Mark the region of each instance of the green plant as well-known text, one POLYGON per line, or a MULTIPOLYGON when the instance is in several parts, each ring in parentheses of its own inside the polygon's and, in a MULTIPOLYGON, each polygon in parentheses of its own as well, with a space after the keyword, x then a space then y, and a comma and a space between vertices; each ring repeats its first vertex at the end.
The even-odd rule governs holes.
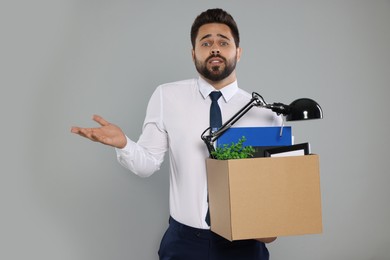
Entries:
POLYGON ((238 159, 249 158, 253 156, 255 149, 251 146, 245 146, 244 148, 243 144, 246 140, 245 136, 241 136, 243 137, 239 139, 237 143, 225 144, 221 147, 217 147, 211 154, 214 158, 219 160, 238 159))

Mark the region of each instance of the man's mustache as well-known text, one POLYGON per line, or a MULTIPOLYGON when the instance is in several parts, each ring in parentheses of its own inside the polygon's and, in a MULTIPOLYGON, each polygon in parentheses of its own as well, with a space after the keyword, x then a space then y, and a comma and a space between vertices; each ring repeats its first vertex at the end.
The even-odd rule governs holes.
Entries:
POLYGON ((206 60, 207 63, 210 59, 215 58, 217 58, 215 57, 222 59, 225 63, 226 61, 226 59, 222 56, 219 54, 212 54, 214 55, 210 55, 206 60))

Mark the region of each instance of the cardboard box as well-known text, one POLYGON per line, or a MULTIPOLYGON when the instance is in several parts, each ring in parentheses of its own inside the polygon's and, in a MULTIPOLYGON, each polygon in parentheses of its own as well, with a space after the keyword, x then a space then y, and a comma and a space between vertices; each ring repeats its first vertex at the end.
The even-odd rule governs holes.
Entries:
POLYGON ((270 237, 322 233, 322 222, 319 165, 319 155, 314 155, 300 156, 260 158, 229 160, 223 160, 207 159, 206 163, 207 167, 211 225, 212 231, 229 240, 235 240, 270 237))

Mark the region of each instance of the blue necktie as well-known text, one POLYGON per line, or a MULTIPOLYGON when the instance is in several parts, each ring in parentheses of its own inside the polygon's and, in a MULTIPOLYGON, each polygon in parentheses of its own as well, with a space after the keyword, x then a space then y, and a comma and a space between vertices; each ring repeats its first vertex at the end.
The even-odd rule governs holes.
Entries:
MULTIPOLYGON (((217 131, 222 125, 222 117, 220 108, 218 104, 218 99, 222 96, 221 92, 216 91, 212 91, 209 95, 212 101, 210 108, 210 131, 213 132, 217 131)), ((209 211, 208 209, 205 219, 206 223, 210 226, 210 218, 209 211)))
POLYGON ((222 119, 221 112, 220 108, 218 104, 218 100, 222 95, 222 93, 217 91, 214 91, 209 94, 209 95, 212 101, 210 109, 210 122, 211 132, 214 132, 218 130, 222 125, 222 119))

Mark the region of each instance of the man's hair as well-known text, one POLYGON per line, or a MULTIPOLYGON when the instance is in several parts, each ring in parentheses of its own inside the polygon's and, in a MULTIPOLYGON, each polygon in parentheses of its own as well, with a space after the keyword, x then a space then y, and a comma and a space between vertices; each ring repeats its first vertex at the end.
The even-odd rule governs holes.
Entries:
POLYGON ((238 46, 239 48, 239 42, 240 40, 239 35, 239 31, 236 23, 232 16, 228 13, 222 9, 218 8, 214 8, 216 9, 209 9, 203 12, 199 15, 197 16, 192 25, 191 30, 191 39, 192 47, 195 48, 195 40, 198 34, 199 30, 199 28, 203 25, 213 23, 218 23, 227 25, 230 29, 234 39, 237 48, 238 46))

